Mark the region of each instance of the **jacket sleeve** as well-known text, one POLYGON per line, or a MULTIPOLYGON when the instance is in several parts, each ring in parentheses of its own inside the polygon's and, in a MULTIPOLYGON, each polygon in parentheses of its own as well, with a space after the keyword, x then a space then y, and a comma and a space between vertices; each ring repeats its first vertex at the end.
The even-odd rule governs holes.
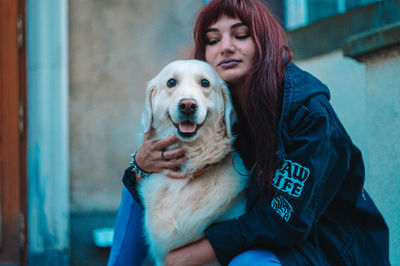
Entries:
POLYGON ((283 131, 287 132, 285 148, 286 157, 280 168, 276 170, 271 189, 271 197, 266 200, 259 200, 250 206, 245 214, 235 219, 214 224, 207 228, 206 234, 221 264, 226 265, 233 257, 246 250, 253 248, 266 248, 270 249, 290 247, 307 238, 309 232, 320 216, 331 202, 347 172, 350 154, 349 149, 349 138, 340 124, 330 104, 326 99, 326 103, 320 102, 310 110, 305 106, 301 106, 287 124, 283 125, 288 129, 283 131))
POLYGON ((144 209, 143 205, 139 196, 139 194, 137 188, 137 184, 136 179, 135 172, 132 171, 133 166, 129 166, 125 171, 122 179, 123 183, 128 190, 131 194, 135 201, 140 205, 142 209, 144 209))

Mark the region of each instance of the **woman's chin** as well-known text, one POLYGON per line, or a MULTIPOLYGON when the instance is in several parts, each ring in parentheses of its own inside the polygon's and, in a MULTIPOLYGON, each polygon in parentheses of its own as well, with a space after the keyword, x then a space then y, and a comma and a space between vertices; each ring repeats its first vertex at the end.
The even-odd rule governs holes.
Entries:
POLYGON ((245 75, 238 69, 226 69, 228 70, 219 71, 218 73, 221 78, 227 83, 230 85, 238 85, 242 84, 245 78, 245 75))

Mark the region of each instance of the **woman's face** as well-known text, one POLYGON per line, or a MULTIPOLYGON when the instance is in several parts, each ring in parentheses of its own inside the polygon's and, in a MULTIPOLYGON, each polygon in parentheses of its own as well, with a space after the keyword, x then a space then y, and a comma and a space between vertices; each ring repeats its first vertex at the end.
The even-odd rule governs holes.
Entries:
POLYGON ((243 85, 246 76, 249 72, 253 64, 253 59, 255 52, 255 44, 250 34, 250 30, 240 19, 228 17, 224 15, 215 23, 210 26, 206 33, 206 45, 205 54, 206 60, 217 72, 224 81, 234 86, 239 86, 243 85))

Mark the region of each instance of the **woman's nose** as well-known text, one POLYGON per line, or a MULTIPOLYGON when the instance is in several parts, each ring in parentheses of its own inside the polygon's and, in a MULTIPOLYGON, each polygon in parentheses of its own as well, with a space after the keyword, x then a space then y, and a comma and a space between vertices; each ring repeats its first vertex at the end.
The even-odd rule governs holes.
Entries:
POLYGON ((221 41, 221 52, 222 54, 227 53, 233 53, 235 51, 235 47, 232 41, 232 39, 227 37, 228 38, 223 38, 221 41))

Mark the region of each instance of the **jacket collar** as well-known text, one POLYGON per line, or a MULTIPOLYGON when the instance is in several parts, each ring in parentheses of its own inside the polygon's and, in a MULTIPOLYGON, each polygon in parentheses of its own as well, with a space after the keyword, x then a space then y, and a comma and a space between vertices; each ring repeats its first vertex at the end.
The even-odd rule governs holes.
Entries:
POLYGON ((277 127, 278 147, 276 162, 278 167, 287 157, 282 139, 283 129, 287 127, 287 123, 290 116, 297 111, 300 106, 306 103, 309 99, 318 94, 323 94, 330 100, 330 93, 328 87, 315 77, 309 73, 300 69, 300 68, 292 62, 285 67, 285 74, 283 98, 281 116, 277 127))
POLYGON ((306 103, 308 99, 309 99, 317 94, 324 94, 330 100, 330 94, 329 90, 325 84, 309 73, 300 69, 300 68, 292 62, 285 68, 284 92, 283 97, 283 106, 280 121, 285 120, 292 112, 296 110, 302 105, 306 103))

